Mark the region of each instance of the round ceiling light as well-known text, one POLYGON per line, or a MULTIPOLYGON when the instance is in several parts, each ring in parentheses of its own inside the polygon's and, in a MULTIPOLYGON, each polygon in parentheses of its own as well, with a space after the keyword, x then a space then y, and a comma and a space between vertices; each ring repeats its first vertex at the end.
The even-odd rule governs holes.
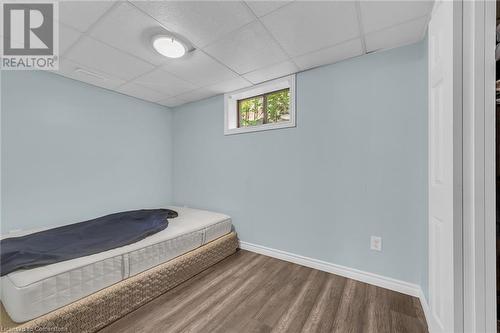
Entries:
POLYGON ((177 39, 171 36, 162 35, 158 35, 154 37, 152 41, 153 47, 157 52, 166 57, 173 58, 179 58, 185 55, 186 51, 186 46, 181 42, 177 39))

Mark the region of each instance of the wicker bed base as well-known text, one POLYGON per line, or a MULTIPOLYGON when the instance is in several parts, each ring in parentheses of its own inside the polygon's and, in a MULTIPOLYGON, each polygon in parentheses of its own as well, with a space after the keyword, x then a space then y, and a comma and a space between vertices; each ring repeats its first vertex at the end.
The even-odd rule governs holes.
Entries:
POLYGON ((2 306, 1 321, 1 330, 15 332, 73 332, 77 333, 86 332, 95 332, 185 281, 235 252, 238 246, 236 234, 232 232, 199 248, 118 283, 52 312, 22 324, 13 323, 8 316, 2 306))

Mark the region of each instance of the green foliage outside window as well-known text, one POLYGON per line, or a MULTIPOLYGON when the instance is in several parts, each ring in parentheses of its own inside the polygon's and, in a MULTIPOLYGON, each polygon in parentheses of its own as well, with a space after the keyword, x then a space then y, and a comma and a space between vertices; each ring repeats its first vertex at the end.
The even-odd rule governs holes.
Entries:
POLYGON ((243 127, 254 126, 264 124, 281 122, 290 120, 289 113, 289 108, 290 96, 289 89, 286 89, 241 100, 238 101, 238 112, 239 122, 238 127, 243 127))
POLYGON ((263 102, 263 96, 258 96, 256 97, 250 98, 238 101, 239 105, 239 115, 240 119, 239 126, 240 127, 254 126, 263 124, 264 119, 263 102))

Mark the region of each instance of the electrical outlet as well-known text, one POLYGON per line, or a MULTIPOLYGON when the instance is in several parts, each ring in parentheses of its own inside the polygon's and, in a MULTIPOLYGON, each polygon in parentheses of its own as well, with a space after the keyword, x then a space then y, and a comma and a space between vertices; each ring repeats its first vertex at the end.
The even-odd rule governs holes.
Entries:
POLYGON ((370 242, 370 246, 371 250, 380 251, 382 251, 382 238, 378 236, 371 236, 370 242))

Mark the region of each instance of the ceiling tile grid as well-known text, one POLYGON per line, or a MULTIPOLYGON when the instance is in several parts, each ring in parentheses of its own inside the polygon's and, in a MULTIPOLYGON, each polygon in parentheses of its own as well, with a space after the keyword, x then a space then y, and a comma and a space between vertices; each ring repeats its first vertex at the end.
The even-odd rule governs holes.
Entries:
POLYGON ((301 55, 360 36, 356 7, 354 1, 323 1, 317 2, 297 1, 273 12, 261 18, 262 22, 281 44, 287 53, 293 56, 301 55))
POLYGON ((59 1, 59 21, 81 32, 85 32, 109 9, 114 5, 114 1, 59 1))
POLYGON ((241 75, 260 68, 266 67, 274 63, 286 60, 287 56, 280 47, 268 33, 264 26, 259 21, 255 21, 236 31, 203 49, 203 50, 231 68, 241 75))
POLYGON ((369 53, 416 42, 424 38, 433 2, 424 0, 375 1, 371 0, 349 1, 249 1, 65 1, 60 3, 60 41, 61 59, 58 74, 138 98, 171 107, 239 89, 301 71, 369 53), (151 40, 154 35, 170 32, 190 42, 192 51, 181 59, 168 59, 158 54, 151 46, 151 40))
POLYGON ((117 5, 109 14, 97 23, 89 34, 93 38, 101 41, 120 50, 134 55, 154 65, 162 65, 167 59, 156 52, 151 45, 151 39, 154 34, 166 33, 166 30, 161 27, 156 20, 142 12, 127 2, 122 2, 117 5))

